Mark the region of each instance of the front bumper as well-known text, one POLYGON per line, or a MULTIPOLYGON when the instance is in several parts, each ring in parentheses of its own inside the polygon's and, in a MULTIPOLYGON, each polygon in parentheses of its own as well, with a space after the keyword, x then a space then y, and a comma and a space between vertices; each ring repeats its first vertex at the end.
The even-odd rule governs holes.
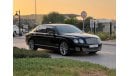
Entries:
MULTIPOLYGON (((81 52, 93 52, 100 51, 102 47, 102 44, 95 44, 98 45, 98 47, 90 47, 90 45, 75 45, 74 49, 73 47, 74 51, 81 52)), ((93 45, 94 45, 94 44, 90 44, 93 45)))

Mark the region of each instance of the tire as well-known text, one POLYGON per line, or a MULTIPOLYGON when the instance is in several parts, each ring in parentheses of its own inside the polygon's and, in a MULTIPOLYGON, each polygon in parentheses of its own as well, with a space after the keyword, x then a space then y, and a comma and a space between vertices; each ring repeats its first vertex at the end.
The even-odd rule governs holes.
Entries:
POLYGON ((68 42, 62 41, 59 46, 59 51, 62 56, 65 56, 70 54, 69 49, 69 47, 67 43, 68 42))
POLYGON ((34 40, 29 40, 29 49, 31 50, 35 50, 35 52, 38 48, 39 47, 35 46, 34 40))
POLYGON ((16 37, 17 35, 16 31, 13 32, 13 37, 16 37))

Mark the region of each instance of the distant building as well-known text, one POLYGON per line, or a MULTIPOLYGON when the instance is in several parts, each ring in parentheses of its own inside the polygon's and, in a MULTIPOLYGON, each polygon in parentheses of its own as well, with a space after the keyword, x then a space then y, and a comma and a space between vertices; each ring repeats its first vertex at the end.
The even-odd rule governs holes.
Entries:
POLYGON ((112 23, 112 32, 115 32, 116 30, 116 21, 115 20, 105 19, 96 19, 95 21, 96 25, 96 29, 97 28, 102 25, 103 25, 104 26, 102 30, 104 30, 101 32, 110 32, 110 23, 112 23), (101 25, 99 25, 100 23, 101 25))

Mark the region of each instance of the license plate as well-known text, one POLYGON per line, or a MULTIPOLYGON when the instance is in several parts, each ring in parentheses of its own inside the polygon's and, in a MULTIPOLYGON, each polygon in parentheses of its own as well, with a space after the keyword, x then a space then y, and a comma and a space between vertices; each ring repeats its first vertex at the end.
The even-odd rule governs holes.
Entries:
POLYGON ((99 46, 98 45, 89 45, 90 48, 94 48, 99 46))

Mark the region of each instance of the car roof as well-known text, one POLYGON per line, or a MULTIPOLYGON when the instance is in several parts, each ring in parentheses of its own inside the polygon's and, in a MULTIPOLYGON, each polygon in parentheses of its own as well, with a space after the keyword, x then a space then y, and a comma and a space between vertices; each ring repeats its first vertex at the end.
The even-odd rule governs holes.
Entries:
POLYGON ((71 24, 43 24, 41 25, 45 25, 56 26, 60 26, 69 25, 71 24))

